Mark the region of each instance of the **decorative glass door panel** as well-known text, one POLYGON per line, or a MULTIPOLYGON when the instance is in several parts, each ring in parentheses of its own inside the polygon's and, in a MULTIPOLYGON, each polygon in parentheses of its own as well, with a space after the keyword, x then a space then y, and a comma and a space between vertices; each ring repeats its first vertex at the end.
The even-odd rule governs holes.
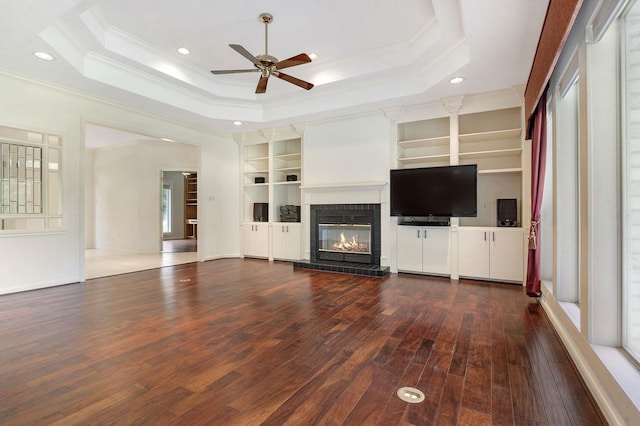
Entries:
POLYGON ((319 251, 324 252, 352 253, 361 254, 371 254, 371 225, 359 224, 318 224, 319 230, 319 251))

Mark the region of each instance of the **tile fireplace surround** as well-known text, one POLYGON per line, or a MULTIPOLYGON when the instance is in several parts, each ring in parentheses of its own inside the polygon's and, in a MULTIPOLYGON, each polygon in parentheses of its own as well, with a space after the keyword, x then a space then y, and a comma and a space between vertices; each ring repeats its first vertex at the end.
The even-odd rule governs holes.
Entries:
POLYGON ((382 277, 389 273, 389 267, 380 267, 381 239, 381 204, 375 204, 363 203, 361 204, 319 204, 310 206, 310 260, 294 262, 294 268, 316 270, 370 276, 382 277), (371 251, 370 255, 361 256, 347 253, 324 253, 319 250, 319 225, 328 223, 336 224, 371 224, 371 251))

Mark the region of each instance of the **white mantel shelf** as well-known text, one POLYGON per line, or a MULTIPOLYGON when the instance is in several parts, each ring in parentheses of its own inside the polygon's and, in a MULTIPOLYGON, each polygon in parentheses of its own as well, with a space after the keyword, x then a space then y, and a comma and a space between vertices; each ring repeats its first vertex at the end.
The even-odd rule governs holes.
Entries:
POLYGON ((371 182, 343 183, 311 185, 301 186, 301 189, 305 191, 317 191, 336 190, 340 191, 357 190, 368 190, 372 189, 381 190, 387 185, 387 182, 381 181, 375 181, 371 182))

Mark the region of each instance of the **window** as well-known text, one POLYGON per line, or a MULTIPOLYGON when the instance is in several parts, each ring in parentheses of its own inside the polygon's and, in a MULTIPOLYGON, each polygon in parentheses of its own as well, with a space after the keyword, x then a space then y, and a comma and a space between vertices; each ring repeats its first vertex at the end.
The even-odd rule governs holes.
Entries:
POLYGON ((625 18, 624 53, 625 62, 624 73, 625 116, 622 169, 623 201, 622 213, 623 235, 623 347, 640 363, 640 90, 640 70, 637 64, 640 53, 640 2, 636 2, 629 10, 625 18))
POLYGON ((164 183, 162 193, 162 221, 163 233, 172 233, 171 222, 171 211, 172 189, 170 184, 164 183))
POLYGON ((564 309, 571 309, 569 313, 575 325, 579 327, 579 313, 577 309, 580 299, 579 289, 580 285, 580 246, 579 171, 579 80, 577 76, 577 67, 566 74, 570 76, 564 92, 560 91, 560 96, 556 104, 555 135, 554 139, 555 159, 556 202, 554 207, 557 215, 557 253, 562 253, 563 261, 557 265, 557 301, 573 304, 573 306, 566 305, 564 309))
POLYGON ((12 214, 23 213, 33 214, 42 212, 41 201, 42 197, 41 186, 42 178, 41 167, 42 147, 29 146, 0 142, 0 174, 2 182, 0 189, 0 212, 12 214))
POLYGON ((62 224, 60 172, 60 152, 62 139, 58 136, 39 132, 0 126, 0 231, 61 228, 62 224))
POLYGON ((553 276, 555 249, 554 244, 553 220, 554 214, 554 184, 553 180, 554 160, 554 126, 552 108, 553 100, 549 100, 547 108, 547 137, 546 156, 545 179, 540 215, 540 222, 538 230, 541 260, 541 277, 542 283, 549 292, 555 292, 553 285, 553 276))

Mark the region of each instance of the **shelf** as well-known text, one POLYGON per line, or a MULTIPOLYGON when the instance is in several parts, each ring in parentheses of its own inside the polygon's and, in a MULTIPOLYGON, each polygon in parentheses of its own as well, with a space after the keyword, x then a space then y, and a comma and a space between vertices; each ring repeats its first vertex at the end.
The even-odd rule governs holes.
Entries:
POLYGON ((294 185, 301 184, 301 181, 299 180, 295 181, 290 181, 274 182, 273 185, 294 185))
POLYGON ((247 158, 246 161, 249 162, 264 161, 268 161, 268 157, 266 156, 264 157, 257 157, 247 158))
POLYGON ((300 151, 295 153, 284 154, 276 155, 275 154, 274 159, 279 159, 288 161, 295 160, 299 160, 301 159, 301 155, 300 151))
POLYGON ((292 167, 280 168, 274 169, 274 172, 281 172, 296 171, 300 171, 301 169, 301 167, 297 166, 299 167, 292 167))
POLYGON ((448 135, 446 136, 420 139, 401 141, 397 143, 404 148, 419 148, 432 146, 443 145, 448 145, 450 141, 450 137, 448 135))
POLYGON ((194 173, 185 177, 184 184, 184 217, 185 221, 184 226, 184 238, 197 238, 197 217, 198 195, 198 183, 197 174, 194 173))
POLYGON ((519 156, 523 150, 520 148, 514 148, 512 149, 507 149, 486 151, 468 152, 460 152, 459 155, 460 158, 469 159, 474 159, 493 158, 498 157, 519 156))
POLYGON ((459 136, 459 141, 464 143, 465 142, 475 142, 492 140, 511 139, 519 139, 521 134, 521 128, 515 128, 513 129, 509 129, 492 131, 475 133, 461 134, 459 136))
POLYGON ((243 186, 247 187, 264 187, 269 185, 269 183, 267 182, 263 183, 248 183, 243 186))
POLYGON ((505 168, 503 169, 496 169, 478 170, 478 174, 492 174, 511 173, 520 173, 522 172, 522 168, 505 168))
POLYGON ((428 162, 448 159, 451 156, 448 154, 438 154, 440 155, 421 156, 417 157, 413 157, 399 158, 398 161, 405 164, 412 164, 428 162))
POLYGON ((244 171, 245 175, 256 174, 264 174, 268 173, 268 170, 256 170, 254 171, 244 171))

